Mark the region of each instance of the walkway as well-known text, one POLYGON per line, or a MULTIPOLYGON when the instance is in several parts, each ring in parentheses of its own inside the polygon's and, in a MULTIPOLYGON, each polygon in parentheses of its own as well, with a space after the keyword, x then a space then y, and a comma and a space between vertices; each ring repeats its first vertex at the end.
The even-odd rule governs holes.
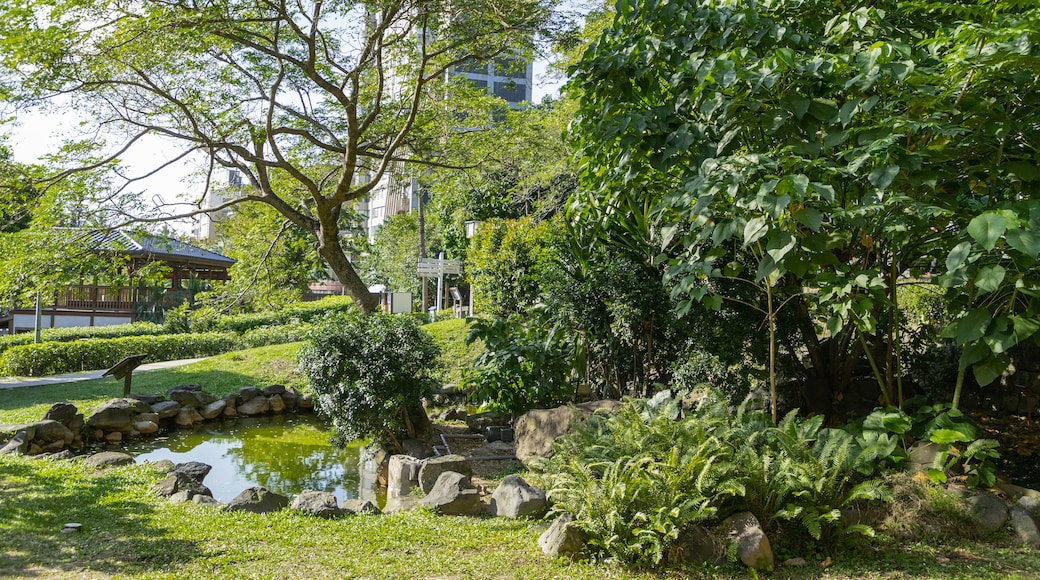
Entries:
MULTIPOLYGON (((0 390, 40 386, 101 378, 106 370, 89 371, 41 377, 0 377, 0 390)), ((152 370, 169 368, 181 366, 204 360, 204 358, 194 358, 143 364, 136 369, 135 373, 152 370)))

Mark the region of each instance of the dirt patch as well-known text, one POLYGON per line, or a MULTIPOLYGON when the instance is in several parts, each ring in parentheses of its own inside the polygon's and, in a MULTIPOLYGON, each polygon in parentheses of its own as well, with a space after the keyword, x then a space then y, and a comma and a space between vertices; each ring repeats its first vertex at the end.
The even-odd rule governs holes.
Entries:
POLYGON ((499 441, 489 442, 483 437, 475 438, 464 422, 454 421, 452 422, 437 422, 433 424, 434 435, 428 443, 443 446, 445 441, 451 453, 467 457, 473 473, 471 479, 475 485, 482 486, 490 490, 497 486, 499 481, 507 475, 520 471, 523 465, 515 459, 515 442, 505 442, 499 441))

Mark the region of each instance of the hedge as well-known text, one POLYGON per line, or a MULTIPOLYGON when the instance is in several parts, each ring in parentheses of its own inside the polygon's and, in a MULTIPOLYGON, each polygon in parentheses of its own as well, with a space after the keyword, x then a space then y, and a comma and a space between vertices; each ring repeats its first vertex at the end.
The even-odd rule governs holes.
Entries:
POLYGON ((49 342, 16 346, 0 354, 0 372, 6 375, 27 376, 39 376, 108 368, 127 356, 144 353, 149 355, 148 362, 152 362, 210 356, 244 348, 243 338, 232 332, 201 333, 148 336, 134 336, 106 339, 89 339, 72 342, 49 342))
MULTIPOLYGON (((128 336, 145 336, 165 334, 167 330, 161 325, 149 322, 134 322, 136 323, 90 327, 52 328, 42 329, 41 336, 42 341, 66 342, 92 338, 114 338, 128 336)), ((34 332, 0 336, 0 353, 12 347, 34 343, 34 332)))
POLYGON ((354 308, 352 301, 347 297, 331 296, 317 301, 296 303, 276 311, 233 315, 214 315, 212 310, 201 309, 187 313, 191 331, 229 331, 241 333, 264 327, 282 326, 292 323, 309 322, 328 313, 349 311, 354 308))

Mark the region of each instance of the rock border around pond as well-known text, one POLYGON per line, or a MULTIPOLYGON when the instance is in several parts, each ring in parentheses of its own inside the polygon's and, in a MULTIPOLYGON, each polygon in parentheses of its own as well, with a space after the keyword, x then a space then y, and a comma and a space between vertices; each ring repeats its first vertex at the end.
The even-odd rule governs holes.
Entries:
POLYGON ((155 436, 165 429, 190 428, 201 423, 231 418, 282 414, 288 411, 313 410, 314 405, 309 396, 303 395, 291 387, 271 385, 262 388, 253 386, 243 387, 238 392, 218 397, 206 392, 198 385, 181 385, 169 389, 165 395, 133 394, 126 398, 115 398, 104 402, 87 418, 73 405, 66 402, 57 403, 49 409, 41 420, 31 424, 7 426, 2 430, 12 434, 10 440, 0 448, 0 454, 43 455, 82 450, 90 441, 118 443, 131 439, 155 436))

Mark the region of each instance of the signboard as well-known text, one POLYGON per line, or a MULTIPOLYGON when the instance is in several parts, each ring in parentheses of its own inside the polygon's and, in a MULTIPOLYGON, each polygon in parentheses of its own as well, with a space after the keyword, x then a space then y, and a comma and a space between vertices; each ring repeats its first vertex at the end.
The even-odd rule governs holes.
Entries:
POLYGON ((459 260, 448 260, 432 258, 419 258, 417 267, 419 276, 439 276, 445 274, 461 275, 463 262, 459 260))

